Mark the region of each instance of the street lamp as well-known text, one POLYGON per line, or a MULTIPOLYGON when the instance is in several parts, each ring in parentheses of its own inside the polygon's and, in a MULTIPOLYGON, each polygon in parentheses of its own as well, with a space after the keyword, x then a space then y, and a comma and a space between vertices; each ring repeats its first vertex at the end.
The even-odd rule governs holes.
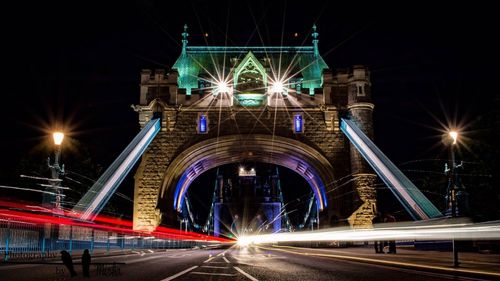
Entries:
POLYGON ((50 204, 53 208, 54 213, 58 214, 62 214, 62 206, 61 208, 62 203, 61 180, 59 177, 60 175, 64 174, 64 164, 60 165, 59 163, 60 159, 61 147, 64 137, 64 132, 55 132, 52 134, 54 143, 56 148, 55 151, 55 155, 54 164, 50 165, 50 156, 48 159, 48 166, 51 171, 51 184, 48 188, 48 191, 55 193, 55 204, 50 204))
MULTIPOLYGON (((448 174, 447 202, 447 207, 446 214, 450 215, 452 218, 457 217, 457 199, 456 195, 457 191, 456 180, 456 170, 457 166, 455 160, 455 149, 459 135, 458 131, 450 131, 448 134, 451 140, 450 150, 451 166, 449 169, 446 163, 445 166, 445 170, 448 174), (451 214, 450 213, 450 206, 451 208, 451 214)), ((459 267, 458 254, 458 250, 456 246, 456 242, 454 238, 452 241, 453 255, 453 267, 459 267)))
POLYGON ((451 166, 445 165, 445 170, 448 174, 447 204, 448 208, 446 213, 454 217, 456 216, 456 202, 455 170, 456 166, 455 159, 455 154, 454 149, 457 142, 458 136, 458 132, 454 131, 449 131, 448 135, 451 141, 450 150, 451 166), (451 213, 449 212, 451 208, 451 213))

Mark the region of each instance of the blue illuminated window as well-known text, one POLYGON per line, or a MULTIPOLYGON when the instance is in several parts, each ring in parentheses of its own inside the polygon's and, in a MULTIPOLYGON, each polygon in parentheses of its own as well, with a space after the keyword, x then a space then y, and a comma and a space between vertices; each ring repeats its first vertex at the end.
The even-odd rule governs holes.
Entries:
POLYGON ((200 114, 198 120, 198 132, 201 133, 207 133, 208 131, 208 129, 207 124, 208 124, 207 120, 207 116, 204 114, 200 114))
POLYGON ((303 127, 303 119, 302 115, 298 114, 294 115, 294 132, 297 133, 303 133, 304 128, 303 127))

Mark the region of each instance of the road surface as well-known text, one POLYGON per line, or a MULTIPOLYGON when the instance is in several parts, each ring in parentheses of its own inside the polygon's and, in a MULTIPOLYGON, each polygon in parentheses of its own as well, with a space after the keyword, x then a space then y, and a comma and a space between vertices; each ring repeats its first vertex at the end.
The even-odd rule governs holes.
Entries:
POLYGON ((68 272, 62 264, 0 264, 0 280, 52 280, 56 281, 73 280, 149 280, 155 281, 178 280, 279 280, 306 281, 319 280, 420 280, 424 281, 445 280, 493 280, 482 277, 462 277, 449 274, 373 264, 368 262, 360 262, 321 256, 309 255, 307 249, 297 249, 303 254, 298 254, 287 251, 251 246, 253 247, 241 247, 202 249, 172 249, 154 252, 147 250, 130 254, 106 257, 96 257, 92 259, 91 278, 83 278, 80 264, 75 265, 78 276, 70 279, 68 272))

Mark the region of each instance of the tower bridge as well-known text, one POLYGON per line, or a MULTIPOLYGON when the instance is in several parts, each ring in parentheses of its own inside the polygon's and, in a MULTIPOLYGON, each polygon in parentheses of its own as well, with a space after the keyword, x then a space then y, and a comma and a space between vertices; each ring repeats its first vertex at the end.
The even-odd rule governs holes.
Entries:
MULTIPOLYGON (((387 158, 373 143, 372 99, 370 73, 367 67, 357 65, 347 69, 334 69, 328 66, 319 53, 317 31, 313 26, 311 46, 246 46, 238 47, 216 46, 189 46, 186 25, 182 34, 181 54, 171 69, 142 70, 141 75, 139 104, 133 106, 142 128, 158 128, 154 132, 144 133, 149 138, 145 141, 133 141, 127 153, 138 152, 134 157, 125 158, 131 166, 141 158, 135 177, 134 206, 134 229, 152 231, 162 222, 177 223, 178 213, 182 210, 186 193, 191 183, 201 174, 213 168, 232 163, 251 162, 267 163, 288 168, 302 176, 310 186, 314 194, 316 206, 324 225, 328 225, 332 218, 346 219, 352 227, 369 227, 376 211, 376 193, 374 185, 378 173, 415 219, 424 219, 440 216, 439 212, 387 158), (132 149, 141 143, 142 149, 132 149)), ((120 166, 125 162, 119 160, 106 178, 98 181, 89 194, 76 205, 75 212, 89 214, 98 211, 110 192, 114 191, 130 168, 120 166)))

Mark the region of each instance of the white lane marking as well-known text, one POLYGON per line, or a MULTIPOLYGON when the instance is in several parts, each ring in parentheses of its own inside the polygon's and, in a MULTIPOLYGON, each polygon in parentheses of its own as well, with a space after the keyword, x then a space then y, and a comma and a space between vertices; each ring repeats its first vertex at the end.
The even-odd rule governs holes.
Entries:
POLYGON ((190 272, 190 274, 206 275, 221 276, 236 276, 237 274, 220 273, 216 273, 200 272, 190 272))
POLYGON ((225 262, 229 264, 231 262, 224 256, 223 258, 225 262))
POLYGON ((162 281, 169 281, 174 279, 194 269, 198 267, 199 266, 194 266, 192 267, 191 267, 187 269, 176 274, 161 280, 162 281))
POLYGON ((220 253, 216 256, 224 256, 227 251, 226 249, 226 251, 220 253))
POLYGON ((151 253, 153 253, 155 252, 149 249, 147 250, 151 253))
POLYGON ((230 269, 230 267, 216 266, 207 266, 205 265, 200 267, 206 268, 210 268, 223 269, 230 269))
POLYGON ((258 281, 258 279, 257 279, 244 271, 238 267, 234 266, 235 269, 248 278, 253 281, 258 281))
POLYGON ((216 257, 211 257, 206 260, 203 262, 205 263, 209 262, 215 258, 216 257))
POLYGON ((154 257, 148 256, 150 257, 141 258, 129 261, 125 261, 126 264, 132 264, 146 261, 155 259, 164 258, 161 256, 152 256, 154 257))

